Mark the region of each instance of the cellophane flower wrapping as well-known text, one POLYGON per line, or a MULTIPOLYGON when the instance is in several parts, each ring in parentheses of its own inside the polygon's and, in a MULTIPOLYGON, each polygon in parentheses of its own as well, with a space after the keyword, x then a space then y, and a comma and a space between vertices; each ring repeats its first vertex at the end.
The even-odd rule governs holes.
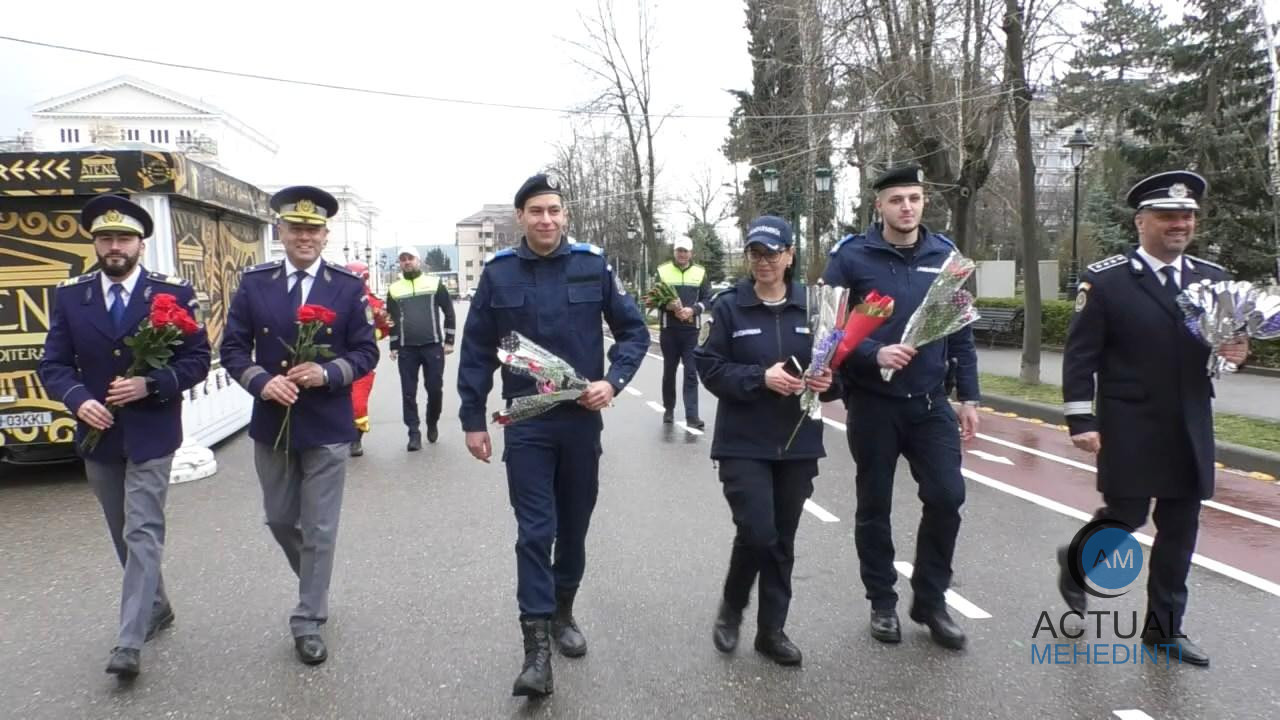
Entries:
POLYGON ((1259 287, 1247 281, 1216 281, 1204 280, 1187 286, 1178 296, 1176 301, 1184 316, 1184 322, 1189 332, 1211 349, 1206 369, 1210 377, 1217 378, 1224 372, 1235 372, 1238 368, 1220 355, 1217 349, 1223 345, 1249 338, 1262 340, 1280 337, 1280 286, 1259 287))
MULTIPOLYGON (((844 288, 818 284, 807 287, 808 328, 813 341, 810 363, 804 374, 804 378, 821 374, 830 367, 830 362, 844 334, 843 328, 847 314, 849 291, 844 288)), ((806 388, 800 392, 800 404, 803 412, 784 449, 789 449, 805 419, 821 420, 821 400, 818 392, 806 388)))
POLYGON ((577 400, 589 384, 570 364, 518 332, 512 332, 501 340, 497 354, 504 367, 513 372, 533 378, 538 392, 534 395, 515 398, 509 407, 493 414, 492 421, 505 426, 543 414, 560 403, 577 400))
MULTIPOLYGON (((943 265, 927 292, 924 300, 908 320, 900 343, 918 348, 946 337, 976 321, 980 316, 974 304, 974 297, 962 287, 977 265, 973 261, 953 251, 943 265)), ((894 373, 893 369, 885 368, 880 371, 885 382, 890 381, 894 373)))

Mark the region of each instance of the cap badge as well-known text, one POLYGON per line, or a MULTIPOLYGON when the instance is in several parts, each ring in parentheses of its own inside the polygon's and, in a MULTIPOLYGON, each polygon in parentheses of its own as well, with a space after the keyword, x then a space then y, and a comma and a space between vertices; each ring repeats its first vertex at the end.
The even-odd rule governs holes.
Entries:
POLYGON ((546 176, 546 183, 549 188, 553 190, 559 190, 561 182, 560 178, 555 173, 548 173, 546 176))
POLYGON ((295 206, 295 211, 299 213, 311 214, 315 214, 316 206, 312 200, 304 198, 298 201, 295 206))
POLYGON ((1187 197, 1189 193, 1188 187, 1182 183, 1174 183, 1168 190, 1169 197, 1175 199, 1182 199, 1187 197))
POLYGON ((123 215, 118 210, 112 209, 106 212, 104 216, 106 221, 109 223, 119 223, 123 221, 123 215))

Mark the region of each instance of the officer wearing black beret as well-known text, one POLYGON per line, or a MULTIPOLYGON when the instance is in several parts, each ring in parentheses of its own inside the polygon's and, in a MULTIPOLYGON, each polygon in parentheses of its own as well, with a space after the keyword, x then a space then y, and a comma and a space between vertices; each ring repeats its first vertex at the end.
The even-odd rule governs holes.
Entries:
POLYGON ((909 617, 929 627, 934 642, 955 650, 967 642, 962 628, 949 616, 945 602, 965 494, 961 468, 961 441, 977 433, 979 391, 976 354, 971 328, 964 328, 942 340, 916 348, 901 343, 907 321, 924 300, 930 284, 956 248, 950 239, 920 224, 925 201, 924 174, 918 165, 890 168, 874 180, 875 206, 882 222, 871 225, 863 235, 849 235, 834 246, 823 280, 829 285, 848 288, 859 299, 874 290, 895 298, 894 314, 854 350, 840 368, 848 408, 849 446, 856 464, 857 518, 855 536, 861 575, 871 606, 870 634, 878 641, 895 644, 902 638, 896 607, 894 552, 890 520, 894 478, 899 456, 908 458, 923 506, 911 584, 914 595, 909 617), (955 366, 960 410, 953 410, 946 387, 948 368, 955 366), (882 379, 883 368, 895 370, 889 383, 882 379))
POLYGON ((296 653, 304 664, 324 663, 329 653, 319 631, 328 619, 328 599, 350 442, 357 439, 351 396, 352 383, 375 368, 379 355, 364 280, 341 265, 322 259, 328 235, 327 222, 338 213, 337 199, 321 188, 298 186, 281 189, 269 202, 278 215, 277 229, 286 257, 246 269, 230 306, 225 334, 220 350, 223 365, 254 399, 249 435, 254 441, 254 461, 263 494, 266 523, 298 578, 298 603, 288 618, 296 653), (322 306, 336 315, 315 342, 327 344, 334 356, 299 363, 286 346, 294 344, 299 331, 298 308, 304 304, 322 306), (288 408, 288 427, 276 448, 288 408))
POLYGON ((182 393, 206 378, 210 363, 210 351, 204 326, 184 337, 165 366, 133 377, 123 377, 134 362, 130 341, 160 295, 172 296, 175 304, 197 317, 197 301, 189 281, 146 270, 140 263, 153 228, 152 218, 142 207, 123 197, 108 195, 91 199, 81 211, 81 225, 92 238, 99 270, 63 282, 55 292, 53 315, 38 372, 50 398, 59 399, 77 419, 76 442, 83 456, 87 479, 103 510, 117 556, 124 569, 118 640, 105 670, 126 679, 140 673, 142 644, 174 622, 174 613, 160 572, 165 532, 164 508, 174 452, 182 443, 182 393), (94 448, 81 445, 89 428, 103 433, 94 448))
MULTIPOLYGON (((516 218, 525 233, 518 246, 500 251, 484 266, 468 315, 460 349, 458 389, 461 400, 460 417, 470 454, 487 463, 492 455, 485 406, 499 362, 497 352, 501 338, 517 331, 570 364, 590 384, 576 403, 565 403, 541 416, 506 426, 504 454, 510 498, 518 524, 517 557, 519 615, 525 653, 523 667, 512 688, 515 696, 541 696, 553 692, 551 649, 553 640, 566 657, 585 655, 588 643, 573 617, 573 605, 585 568, 585 537, 597 496, 603 410, 634 376, 648 348, 649 335, 637 305, 621 288, 599 246, 570 242, 564 234, 567 215, 558 181, 545 173, 527 179, 515 195, 516 218), (610 326, 615 342, 608 355, 611 364, 606 370, 602 318, 610 326)), ((502 396, 508 400, 538 392, 532 379, 503 371, 502 396)))
MULTIPOLYGON (((1196 541, 1201 500, 1212 497, 1215 471, 1211 380, 1204 371, 1210 350, 1190 334, 1175 300, 1182 288, 1199 281, 1230 279, 1222 266, 1184 253, 1194 237, 1198 214, 1207 190, 1207 180, 1192 171, 1159 172, 1135 184, 1125 198, 1134 211, 1140 245, 1132 251, 1091 264, 1082 276, 1064 352, 1063 382, 1064 410, 1074 446, 1097 455, 1097 483, 1105 504, 1094 514, 1094 521, 1113 521, 1135 529, 1145 524, 1152 498, 1157 498, 1154 514, 1157 531, 1148 566, 1148 604, 1142 634, 1144 644, 1175 645, 1183 662, 1207 666, 1210 656, 1184 635, 1182 624, 1188 593, 1186 582, 1196 541)), ((1093 569, 1095 557, 1081 558, 1084 542, 1059 547, 1059 590, 1072 611, 1086 612, 1087 592, 1080 582, 1093 569)), ((1247 341, 1221 347, 1222 356, 1238 365, 1247 357, 1247 341)))

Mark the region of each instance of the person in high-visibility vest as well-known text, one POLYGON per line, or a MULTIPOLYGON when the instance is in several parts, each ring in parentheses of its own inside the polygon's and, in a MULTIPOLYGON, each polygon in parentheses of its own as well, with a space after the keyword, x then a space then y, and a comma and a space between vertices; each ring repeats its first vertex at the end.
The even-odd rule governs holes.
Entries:
POLYGON ((420 373, 427 393, 426 423, 428 443, 435 443, 438 438, 438 421, 443 407, 443 375, 446 355, 453 353, 455 339, 455 314, 450 295, 442 281, 436 276, 423 273, 417 249, 412 246, 403 246, 398 255, 402 278, 392 283, 388 289, 386 308, 393 324, 390 340, 390 357, 397 362, 401 378, 403 417, 409 436, 407 451, 421 450, 420 418, 417 403, 418 379, 420 373))
POLYGON ((692 262, 692 239, 681 236, 673 244, 673 260, 660 265, 657 270, 658 279, 673 288, 680 301, 670 303, 660 315, 660 344, 663 355, 662 397, 664 410, 663 423, 673 423, 676 400, 675 381, 678 364, 683 364, 683 394, 686 423, 690 428, 701 429, 705 426, 698 413, 698 381, 694 356, 704 312, 709 307, 711 298, 710 279, 704 267, 692 262))
MULTIPOLYGON (((362 444, 363 435, 370 431, 368 404, 376 373, 372 371, 357 380, 352 384, 352 398, 355 426, 360 435, 350 445, 349 454, 353 457, 363 456, 364 452, 362 444)), ((358 261, 347 262, 346 268, 365 281, 365 287, 368 298, 368 310, 371 314, 375 328, 375 339, 379 341, 390 333, 391 324, 383 302, 368 288, 369 272, 368 264, 358 261)))

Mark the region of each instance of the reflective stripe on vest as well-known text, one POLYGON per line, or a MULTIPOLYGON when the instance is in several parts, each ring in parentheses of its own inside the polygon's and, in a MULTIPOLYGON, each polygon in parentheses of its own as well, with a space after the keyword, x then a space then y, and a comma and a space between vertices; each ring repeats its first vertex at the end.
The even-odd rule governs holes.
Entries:
POLYGON ((692 263, 687 270, 682 272, 674 263, 669 262, 659 266, 658 271, 660 280, 670 286, 701 286, 705 277, 705 267, 692 263))
POLYGON ((423 275, 413 281, 403 278, 396 281, 389 287, 388 294, 393 298, 398 300, 404 297, 420 294, 432 293, 439 292, 443 287, 443 281, 437 276, 429 276, 423 275), (437 282, 434 288, 423 287, 417 282, 424 279, 433 279, 437 282))

